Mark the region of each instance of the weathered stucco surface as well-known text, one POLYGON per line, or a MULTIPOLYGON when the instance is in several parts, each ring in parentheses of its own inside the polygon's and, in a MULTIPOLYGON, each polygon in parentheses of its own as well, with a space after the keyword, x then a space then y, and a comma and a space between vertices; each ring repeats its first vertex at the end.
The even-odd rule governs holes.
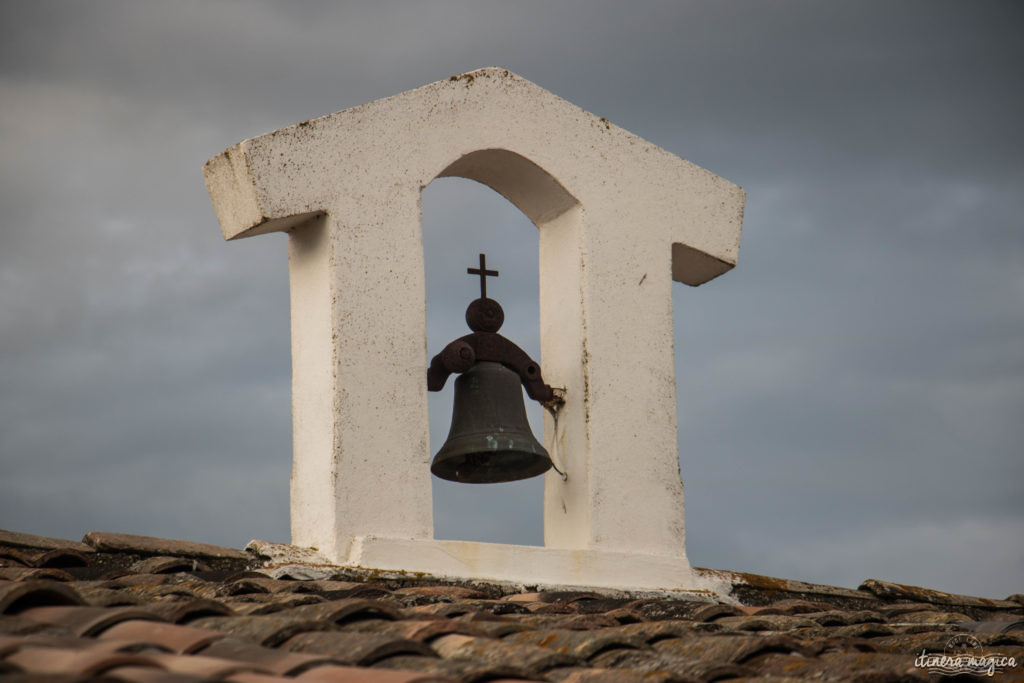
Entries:
POLYGON ((443 573, 501 566, 502 578, 542 571, 549 581, 573 583, 571 563, 590 565, 573 576, 604 571, 602 584, 678 586, 690 574, 684 551, 683 494, 677 458, 671 282, 699 285, 736 265, 745 195, 740 188, 500 68, 486 68, 244 141, 206 163, 205 177, 226 240, 280 230, 290 233, 294 454, 292 485, 292 543, 315 547, 336 562, 443 573), (487 184, 522 210, 540 230, 541 360, 546 381, 567 391, 556 434, 548 417, 544 439, 549 450, 554 445, 570 476, 546 475, 545 549, 433 541, 426 391, 425 290, 420 213, 421 192, 435 177, 462 176, 487 184), (627 572, 620 559, 636 558, 627 572))

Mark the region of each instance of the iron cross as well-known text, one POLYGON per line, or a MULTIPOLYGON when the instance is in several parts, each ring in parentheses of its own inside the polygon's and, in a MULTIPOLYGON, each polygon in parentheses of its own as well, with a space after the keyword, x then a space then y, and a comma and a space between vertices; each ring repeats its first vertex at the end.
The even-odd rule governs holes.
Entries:
POLYGON ((479 268, 467 268, 467 273, 480 276, 481 299, 487 299, 486 288, 486 276, 492 276, 496 277, 500 274, 498 270, 486 270, 485 254, 481 253, 479 256, 479 268))

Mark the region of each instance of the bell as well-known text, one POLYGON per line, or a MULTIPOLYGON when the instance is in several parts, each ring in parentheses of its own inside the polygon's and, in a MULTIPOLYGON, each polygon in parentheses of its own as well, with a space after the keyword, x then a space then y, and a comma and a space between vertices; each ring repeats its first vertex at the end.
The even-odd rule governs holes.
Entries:
POLYGON ((519 375, 498 362, 480 361, 455 380, 452 423, 446 442, 434 457, 431 468, 433 474, 443 479, 463 483, 494 483, 515 481, 543 474, 553 465, 549 455, 533 435, 527 420, 519 375))

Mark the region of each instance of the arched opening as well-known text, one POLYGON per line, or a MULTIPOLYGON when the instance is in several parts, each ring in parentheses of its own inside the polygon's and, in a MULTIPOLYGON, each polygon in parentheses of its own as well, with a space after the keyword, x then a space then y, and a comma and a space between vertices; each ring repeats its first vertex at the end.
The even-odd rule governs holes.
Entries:
MULTIPOLYGON (((522 212, 484 185, 461 178, 438 178, 422 191, 422 214, 426 286, 428 360, 453 340, 469 333, 464 317, 466 306, 479 295, 479 280, 467 274, 467 267, 476 267, 479 253, 487 253, 487 268, 499 270, 499 278, 488 278, 488 296, 499 301, 505 312, 505 324, 500 331, 535 359, 540 359, 538 269, 538 230, 522 212)), ((494 542, 522 545, 543 545, 543 476, 506 484, 459 484, 432 477, 435 539, 494 542)), ((454 376, 441 392, 428 392, 431 457, 444 442, 451 422, 454 376)), ((542 408, 534 401, 526 400, 527 413, 534 435, 542 439, 542 408)))
MULTIPOLYGON (((543 365, 540 349, 539 263, 539 228, 580 204, 551 174, 521 155, 504 149, 485 149, 466 154, 449 164, 421 194, 426 284, 428 358, 439 352, 448 342, 469 332, 463 316, 468 303, 479 296, 478 282, 467 275, 466 268, 477 264, 478 253, 488 253, 488 268, 499 270, 500 276, 488 286, 488 295, 500 302, 506 314, 501 332, 543 365)), ((542 476, 514 483, 474 485, 453 483, 432 477, 435 538, 544 546, 544 480, 542 476)), ((428 393, 431 455, 443 444, 450 426, 454 383, 450 379, 443 391, 428 393)), ((532 431, 542 441, 542 407, 527 398, 526 408, 532 431)))

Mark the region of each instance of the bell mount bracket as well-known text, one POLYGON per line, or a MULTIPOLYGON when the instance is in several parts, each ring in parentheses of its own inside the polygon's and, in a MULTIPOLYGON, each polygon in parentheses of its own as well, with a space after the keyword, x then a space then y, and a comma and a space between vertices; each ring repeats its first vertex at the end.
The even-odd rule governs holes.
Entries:
POLYGON ((471 302, 467 308, 465 318, 468 325, 473 332, 451 342, 432 359, 427 374, 428 391, 441 391, 450 375, 467 372, 476 362, 487 361, 500 363, 518 374, 522 384, 530 398, 546 405, 564 402, 558 392, 544 382, 539 365, 524 351, 511 341, 497 333, 504 321, 504 313, 499 303, 486 295, 486 276, 498 276, 498 271, 487 269, 485 255, 480 253, 480 268, 467 268, 467 273, 480 276, 481 297, 471 302))

